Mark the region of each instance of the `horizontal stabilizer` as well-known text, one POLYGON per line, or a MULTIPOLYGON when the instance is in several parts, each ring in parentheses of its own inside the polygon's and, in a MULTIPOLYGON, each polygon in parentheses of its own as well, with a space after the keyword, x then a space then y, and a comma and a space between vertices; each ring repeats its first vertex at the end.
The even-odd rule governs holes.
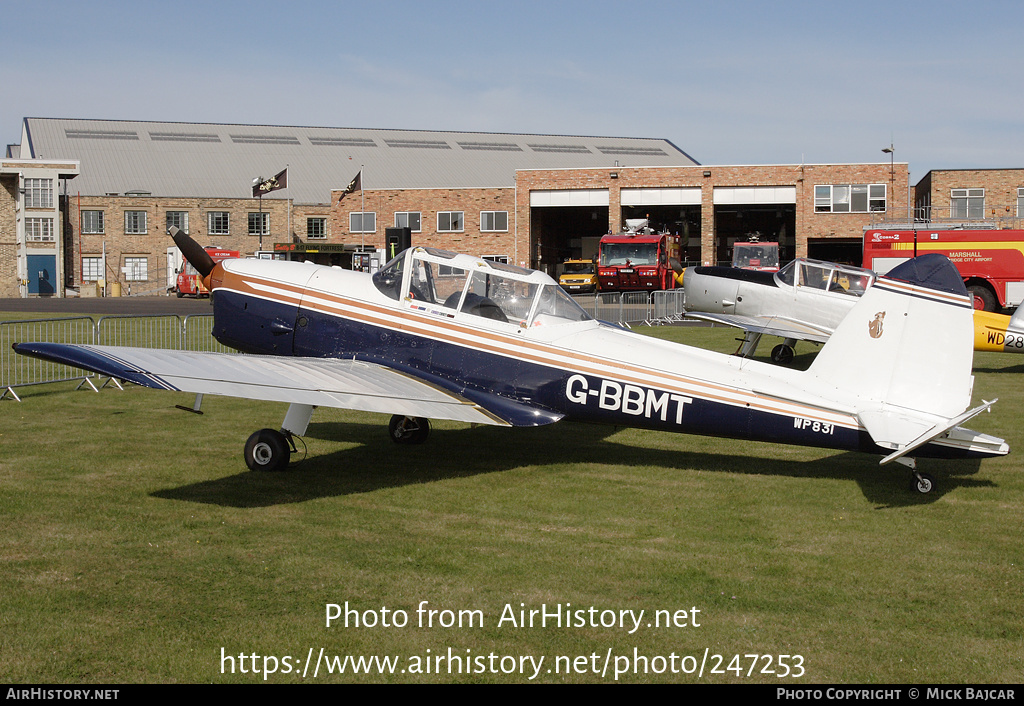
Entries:
MULTIPOLYGON (((982 412, 989 410, 994 403, 999 400, 994 399, 965 412, 957 417, 943 424, 937 424, 904 446, 881 460, 880 465, 886 464, 903 456, 953 430, 961 424, 968 421, 982 412)), ((963 439, 957 438, 965 433, 970 435, 969 441, 972 442, 972 446, 984 445, 989 450, 1003 448, 1002 453, 1008 453, 1008 446, 1000 439, 975 433, 968 430, 959 429, 960 435, 949 437, 950 445, 962 445, 963 439)))

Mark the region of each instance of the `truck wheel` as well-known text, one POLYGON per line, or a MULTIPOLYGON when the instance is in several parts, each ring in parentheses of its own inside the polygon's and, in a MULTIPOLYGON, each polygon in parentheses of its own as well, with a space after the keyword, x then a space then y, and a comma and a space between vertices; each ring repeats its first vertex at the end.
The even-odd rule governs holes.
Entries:
POLYGON ((996 311, 997 303, 996 299, 992 292, 986 287, 982 285, 972 285, 967 288, 970 296, 972 297, 974 309, 992 312, 996 311))

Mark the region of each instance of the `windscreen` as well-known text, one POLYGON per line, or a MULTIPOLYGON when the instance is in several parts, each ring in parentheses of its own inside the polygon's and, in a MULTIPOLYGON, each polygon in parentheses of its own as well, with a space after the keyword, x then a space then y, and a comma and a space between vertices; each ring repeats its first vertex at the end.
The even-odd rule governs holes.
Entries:
POLYGON ((601 265, 608 266, 626 265, 628 263, 635 266, 658 265, 658 243, 637 243, 627 242, 625 243, 601 243, 601 265))

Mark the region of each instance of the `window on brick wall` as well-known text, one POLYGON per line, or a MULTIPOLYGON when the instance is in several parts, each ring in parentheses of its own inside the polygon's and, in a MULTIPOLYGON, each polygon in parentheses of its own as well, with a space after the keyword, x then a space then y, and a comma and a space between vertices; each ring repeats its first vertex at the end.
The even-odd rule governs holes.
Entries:
POLYGON ((408 227, 413 232, 421 232, 421 212, 395 212, 395 227, 403 228, 408 227))
POLYGON ((320 217, 309 217, 305 220, 307 224, 306 229, 307 238, 319 240, 326 239, 327 235, 326 230, 326 218, 320 217))
POLYGON ((53 226, 53 219, 49 218, 25 218, 25 227, 26 239, 31 242, 55 242, 53 226))
POLYGON ((31 178, 24 180, 24 204, 26 208, 53 208, 52 179, 45 179, 31 178))
POLYGON ((454 212, 438 212, 437 217, 437 232, 460 232, 464 231, 464 212, 460 211, 454 212))
POLYGON ((125 272, 127 281, 144 281, 148 280, 148 259, 143 256, 130 256, 125 258, 125 272))
POLYGON ((841 185, 815 185, 814 190, 814 197, 815 213, 860 213, 885 211, 887 207, 887 184, 843 184, 841 185))
POLYGON ((211 235, 225 235, 229 234, 229 212, 208 212, 208 233, 211 235))
POLYGON ((357 233, 372 233, 376 231, 376 212, 354 212, 350 214, 350 232, 357 233))
POLYGON ((166 229, 169 234, 171 227, 176 227, 185 234, 189 234, 188 221, 188 211, 168 211, 166 214, 166 229))
POLYGON ((269 213, 263 212, 250 212, 248 215, 248 234, 254 236, 265 235, 269 235, 269 213))
POLYGON ((1024 216, 1024 187, 1017 187, 1017 216, 1019 217, 1024 216))
POLYGON ((488 232, 508 232, 508 211, 483 211, 481 214, 481 231, 488 232))
POLYGON ((950 218, 968 219, 983 218, 985 205, 985 189, 980 188, 951 189, 950 218))
POLYGON ((95 281, 103 278, 102 267, 102 257, 96 256, 84 256, 82 259, 82 281, 95 281))
POLYGON ((147 212, 143 211, 125 211, 125 234, 147 234, 147 212))
POLYGON ((101 210, 82 210, 82 232, 88 234, 100 234, 104 233, 104 212, 101 210))

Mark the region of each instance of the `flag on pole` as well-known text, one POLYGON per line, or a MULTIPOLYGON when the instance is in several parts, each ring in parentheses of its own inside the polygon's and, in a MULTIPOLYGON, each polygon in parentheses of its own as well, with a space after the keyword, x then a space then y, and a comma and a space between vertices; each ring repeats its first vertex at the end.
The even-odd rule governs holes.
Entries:
POLYGON ((281 189, 287 188, 287 167, 273 177, 259 182, 253 185, 252 192, 253 197, 257 197, 267 193, 281 189))
POLYGON ((339 199, 339 203, 346 195, 362 189, 361 182, 361 169, 357 174, 343 191, 341 196, 339 199))

